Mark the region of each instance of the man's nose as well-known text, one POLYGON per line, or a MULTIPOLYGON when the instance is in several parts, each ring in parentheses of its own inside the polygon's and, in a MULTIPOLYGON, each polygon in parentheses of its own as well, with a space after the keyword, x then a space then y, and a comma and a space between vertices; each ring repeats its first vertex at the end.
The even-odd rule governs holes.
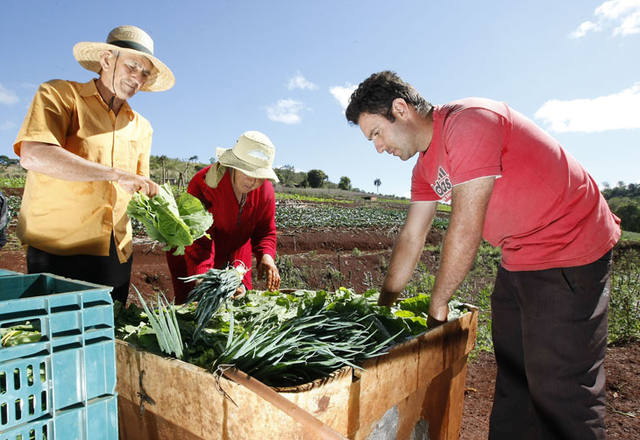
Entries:
POLYGON ((136 70, 132 72, 132 78, 136 81, 138 85, 142 86, 144 83, 146 79, 145 75, 144 74, 141 70, 136 70))

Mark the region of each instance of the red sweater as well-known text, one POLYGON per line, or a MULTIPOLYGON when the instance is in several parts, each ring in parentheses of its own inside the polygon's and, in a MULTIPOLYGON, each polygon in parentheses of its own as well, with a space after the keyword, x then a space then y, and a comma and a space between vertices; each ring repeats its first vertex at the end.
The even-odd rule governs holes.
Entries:
MULTIPOLYGON (((229 172, 227 171, 216 188, 209 187, 205 182, 205 176, 210 167, 206 167, 195 175, 189 183, 187 192, 198 198, 213 216, 214 222, 208 232, 212 239, 202 237, 185 249, 185 256, 173 256, 170 251, 166 253, 168 265, 171 272, 176 304, 184 302, 191 287, 177 278, 206 272, 209 268, 223 268, 238 261, 242 261, 249 270, 252 265, 252 250, 258 260, 265 254, 269 254, 275 259, 276 248, 275 195, 271 182, 267 180, 257 189, 247 194, 246 201, 241 211, 233 190, 229 172)), ((247 271, 242 282, 248 290, 252 288, 251 271, 247 271)))

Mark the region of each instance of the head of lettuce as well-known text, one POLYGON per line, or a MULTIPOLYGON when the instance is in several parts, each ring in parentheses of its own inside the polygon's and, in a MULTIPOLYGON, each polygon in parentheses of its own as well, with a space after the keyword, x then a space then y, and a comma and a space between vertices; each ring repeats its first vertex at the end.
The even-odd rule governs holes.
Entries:
POLYGON ((183 255, 186 247, 202 236, 210 238, 206 231, 213 225, 213 217, 204 207, 200 200, 185 192, 175 199, 168 184, 160 185, 159 193, 152 198, 138 192, 134 194, 126 210, 130 218, 140 221, 144 226, 148 236, 152 239, 165 244, 163 250, 170 250, 175 248, 174 255, 183 255))

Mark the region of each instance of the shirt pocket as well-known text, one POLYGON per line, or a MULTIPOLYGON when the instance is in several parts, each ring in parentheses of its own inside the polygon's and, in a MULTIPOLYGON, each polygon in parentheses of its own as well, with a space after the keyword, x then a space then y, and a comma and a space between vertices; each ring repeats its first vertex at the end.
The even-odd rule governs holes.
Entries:
POLYGON ((126 151, 123 155, 125 159, 124 165, 126 166, 125 170, 133 174, 137 174, 138 166, 138 162, 140 154, 140 143, 136 140, 128 140, 125 144, 126 151))

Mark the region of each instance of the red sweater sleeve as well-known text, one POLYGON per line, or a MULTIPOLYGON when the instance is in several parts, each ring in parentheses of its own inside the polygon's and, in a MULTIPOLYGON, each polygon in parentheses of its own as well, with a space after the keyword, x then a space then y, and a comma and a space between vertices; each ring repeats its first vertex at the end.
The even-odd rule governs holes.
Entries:
POLYGON ((251 238, 251 244, 253 247, 253 252, 259 260, 265 254, 269 254, 275 259, 276 252, 277 238, 275 218, 275 194, 273 186, 268 180, 263 185, 264 189, 262 196, 260 214, 251 238))
MULTIPOLYGON (((214 235, 214 227, 212 226, 208 231, 211 239, 204 236, 197 240, 190 246, 186 247, 185 252, 185 258, 187 271, 188 275, 201 274, 214 267, 215 256, 214 235)), ((192 179, 188 186, 187 192, 196 197, 203 203, 205 209, 209 210, 210 204, 204 195, 203 190, 205 183, 204 179, 205 173, 197 173, 192 179)))

